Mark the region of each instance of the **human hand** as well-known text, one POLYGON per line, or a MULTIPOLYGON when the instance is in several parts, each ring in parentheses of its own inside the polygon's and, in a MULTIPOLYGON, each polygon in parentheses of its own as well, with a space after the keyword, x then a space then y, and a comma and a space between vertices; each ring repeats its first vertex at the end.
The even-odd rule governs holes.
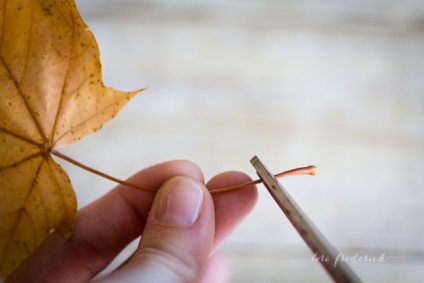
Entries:
POLYGON ((99 282, 223 282, 225 275, 221 264, 210 255, 236 226, 253 208, 257 199, 257 190, 253 187, 211 196, 207 189, 212 190, 250 181, 249 176, 239 172, 226 172, 215 177, 204 186, 202 173, 196 165, 188 161, 170 161, 147 168, 130 178, 129 182, 160 188, 157 194, 119 185, 104 196, 79 211, 72 236, 65 242, 58 233, 53 232, 39 248, 8 278, 5 282, 86 282, 91 280, 110 263, 125 246, 137 237, 142 235, 137 249, 131 258, 108 276, 98 279, 99 282))

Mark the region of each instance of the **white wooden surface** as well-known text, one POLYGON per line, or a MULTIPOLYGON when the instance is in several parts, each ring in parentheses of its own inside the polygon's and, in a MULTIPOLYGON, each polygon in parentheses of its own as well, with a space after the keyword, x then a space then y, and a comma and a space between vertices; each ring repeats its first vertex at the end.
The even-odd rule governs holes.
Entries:
MULTIPOLYGON (((203 168, 207 179, 224 170, 241 170, 255 177, 248 159, 257 154, 274 172, 310 164, 318 166, 317 177, 292 177, 281 181, 287 189, 331 242, 346 256, 379 257, 386 256, 387 261, 378 263, 364 262, 350 265, 365 282, 418 282, 424 280, 424 193, 423 189, 424 131, 424 3, 419 1, 235 1, 159 1, 82 0, 76 1, 83 16, 97 37, 101 51, 106 84, 119 89, 128 90, 149 86, 149 90, 132 101, 115 120, 98 133, 78 143, 61 150, 78 160, 117 177, 125 178, 144 167, 161 161, 179 158, 194 160, 203 168)), ((233 269, 232 282, 331 282, 318 263, 312 261, 308 249, 262 187, 257 207, 220 250, 228 257, 233 269)), ((62 162, 70 174, 81 206, 94 200, 111 188, 113 184, 62 162)))

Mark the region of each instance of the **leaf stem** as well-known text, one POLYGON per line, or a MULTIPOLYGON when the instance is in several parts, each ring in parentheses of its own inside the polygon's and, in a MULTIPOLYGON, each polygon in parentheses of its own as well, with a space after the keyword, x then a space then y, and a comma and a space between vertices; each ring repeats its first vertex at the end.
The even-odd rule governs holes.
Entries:
MULTIPOLYGON (((295 175, 315 175, 316 170, 316 166, 311 165, 309 166, 296 168, 276 174, 274 177, 278 178, 295 175)), ((253 181, 241 184, 223 188, 212 190, 211 193, 220 193, 230 191, 237 189, 240 189, 249 186, 258 184, 263 183, 263 179, 258 179, 253 181)))
POLYGON ((99 171, 85 165, 60 152, 53 149, 52 150, 51 148, 50 153, 75 165, 83 169, 100 176, 120 184, 138 189, 140 189, 150 191, 157 191, 157 188, 156 188, 140 185, 135 184, 122 180, 116 178, 99 171))
MULTIPOLYGON (((138 189, 150 191, 157 191, 158 188, 151 187, 132 183, 122 180, 116 178, 104 173, 85 165, 58 151, 51 148, 50 153, 79 167, 92 173, 112 181, 126 186, 138 189)), ((294 175, 315 175, 316 167, 312 165, 311 166, 301 167, 282 172, 275 175, 276 178, 279 178, 294 175)), ((253 181, 241 184, 218 189, 210 191, 211 194, 227 192, 230 191, 243 188, 245 187, 262 183, 263 181, 262 179, 258 179, 253 181)))

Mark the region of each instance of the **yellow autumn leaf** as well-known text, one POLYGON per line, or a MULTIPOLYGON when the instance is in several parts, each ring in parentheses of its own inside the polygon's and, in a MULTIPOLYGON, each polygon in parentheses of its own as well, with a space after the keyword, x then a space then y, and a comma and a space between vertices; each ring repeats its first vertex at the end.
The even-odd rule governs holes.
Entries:
POLYGON ((98 130, 106 123, 111 120, 128 101, 140 91, 123 92, 104 86, 102 80, 101 66, 97 44, 93 35, 81 18, 73 1, 35 0, 0 0, 0 195, 0 277, 5 277, 41 243, 52 229, 56 229, 65 238, 70 236, 74 223, 77 206, 75 194, 67 174, 50 156, 50 150, 76 141, 98 130))

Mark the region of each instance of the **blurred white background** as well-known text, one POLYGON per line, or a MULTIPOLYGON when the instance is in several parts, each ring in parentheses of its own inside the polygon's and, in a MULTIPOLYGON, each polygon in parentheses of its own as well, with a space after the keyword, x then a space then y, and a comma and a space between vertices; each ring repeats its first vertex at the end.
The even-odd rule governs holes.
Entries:
MULTIPOLYGON (((255 178, 255 172, 248 160, 256 154, 275 172, 311 164, 318 166, 317 177, 299 176, 281 180, 292 196, 333 244, 346 256, 379 257, 385 255, 387 262, 350 263, 352 267, 365 282, 418 282, 424 280, 424 189, 424 1, 367 0, 357 1, 291 1, 237 0, 225 1, 163 0, 159 1, 113 0, 78 0, 77 4, 83 17, 94 33, 100 46, 105 83, 117 89, 128 90, 150 87, 127 105, 117 118, 99 132, 61 151, 86 164, 117 177, 124 179, 146 166, 170 159, 190 159, 201 166, 207 179, 225 170, 241 170, 255 178)), ((257 207, 220 250, 228 257, 233 270, 231 282, 331 282, 319 263, 311 261, 311 253, 263 187, 259 185, 260 197, 257 207)), ((111 189, 114 184, 61 161, 65 166, 77 191, 80 206, 87 204, 111 189)))

